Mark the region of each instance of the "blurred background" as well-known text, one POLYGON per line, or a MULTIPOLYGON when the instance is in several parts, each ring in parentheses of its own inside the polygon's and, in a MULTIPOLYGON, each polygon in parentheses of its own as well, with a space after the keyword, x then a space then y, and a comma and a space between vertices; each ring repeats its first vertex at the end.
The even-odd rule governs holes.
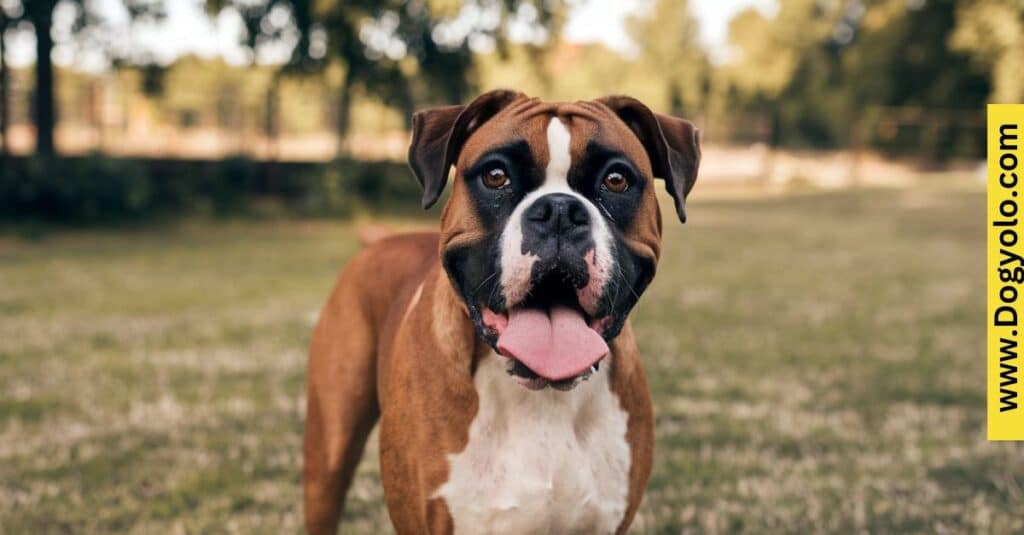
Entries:
POLYGON ((830 186, 900 180, 922 173, 976 170, 983 155, 984 103, 1020 101, 1024 95, 1024 33, 1019 2, 895 0, 732 0, 727 2, 554 0, 407 1, 189 0, 3 0, 0 19, 3 38, 0 129, 5 160, 0 199, 6 215, 72 222, 212 210, 221 212, 244 209, 253 198, 270 198, 304 214, 340 214, 353 208, 335 189, 367 202, 411 200, 411 185, 402 165, 412 111, 424 106, 467 101, 483 90, 507 86, 547 99, 576 100, 616 93, 632 94, 655 109, 693 119, 705 132, 707 165, 702 182, 775 184, 801 180, 830 186))
MULTIPOLYGON (((1022 532, 1024 449, 984 441, 983 282, 985 103, 1024 101, 1024 4, 1019 0, 128 0, 0 0, 0 393, 0 533, 101 532, 291 532, 300 529, 299 470, 307 338, 335 275, 368 230, 435 227, 439 209, 419 211, 419 189, 404 162, 411 112, 426 106, 466 102, 482 91, 505 86, 547 99, 579 100, 620 92, 697 123, 704 133, 704 155, 686 226, 667 224, 660 274, 633 315, 659 418, 655 471, 635 532, 1022 532)), ((380 492, 375 447, 369 447, 342 524, 353 533, 389 530, 380 492)))

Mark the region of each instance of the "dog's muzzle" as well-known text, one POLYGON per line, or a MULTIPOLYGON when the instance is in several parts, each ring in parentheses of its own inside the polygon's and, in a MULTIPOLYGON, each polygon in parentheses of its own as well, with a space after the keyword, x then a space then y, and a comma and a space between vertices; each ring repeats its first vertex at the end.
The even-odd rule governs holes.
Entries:
POLYGON ((496 333, 496 349, 509 360, 508 371, 524 386, 533 390, 550 386, 564 390, 570 389, 598 369, 598 363, 610 352, 602 334, 605 323, 591 316, 581 300, 591 282, 592 269, 590 265, 596 253, 592 214, 578 196, 562 193, 549 193, 534 200, 520 215, 521 245, 505 252, 516 257, 502 264, 504 268, 518 269, 520 277, 512 279, 516 287, 504 287, 508 307, 502 311, 486 310, 483 320, 496 333))

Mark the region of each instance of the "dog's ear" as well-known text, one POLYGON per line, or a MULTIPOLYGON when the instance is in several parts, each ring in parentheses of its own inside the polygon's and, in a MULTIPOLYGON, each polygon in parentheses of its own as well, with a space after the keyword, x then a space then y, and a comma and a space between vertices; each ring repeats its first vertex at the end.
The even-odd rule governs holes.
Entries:
POLYGON ((693 124, 686 120, 653 112, 645 105, 632 97, 622 96, 609 96, 597 100, 608 107, 637 135, 647 152, 652 164, 654 175, 665 180, 667 189, 674 201, 677 213, 681 222, 686 222, 685 199, 696 181, 700 158, 700 132, 693 124))
POLYGON ((445 185, 451 165, 456 162, 463 145, 472 132, 510 103, 523 95, 512 90, 494 90, 481 95, 467 105, 448 106, 432 108, 413 114, 411 141, 408 154, 409 165, 423 189, 422 205, 424 209, 431 207, 438 199, 445 185))

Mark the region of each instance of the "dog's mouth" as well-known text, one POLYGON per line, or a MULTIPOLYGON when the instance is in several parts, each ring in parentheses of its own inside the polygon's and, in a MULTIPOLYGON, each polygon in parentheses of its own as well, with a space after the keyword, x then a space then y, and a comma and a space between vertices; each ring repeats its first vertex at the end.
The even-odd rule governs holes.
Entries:
POLYGON ((602 335, 607 318, 596 319, 589 316, 580 305, 574 284, 554 272, 535 285, 526 299, 500 313, 487 308, 483 309, 483 322, 497 334, 496 348, 500 354, 508 359, 506 370, 521 385, 533 391, 550 387, 564 391, 570 390, 599 370, 600 361, 609 354, 609 349, 602 335))

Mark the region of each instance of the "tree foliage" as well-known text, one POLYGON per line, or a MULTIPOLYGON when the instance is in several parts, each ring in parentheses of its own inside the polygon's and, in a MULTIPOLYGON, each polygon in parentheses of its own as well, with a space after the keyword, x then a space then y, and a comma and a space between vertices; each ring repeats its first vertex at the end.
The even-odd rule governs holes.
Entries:
POLYGON ((660 95, 654 99, 664 104, 658 108, 680 116, 688 116, 705 104, 708 90, 710 67, 708 56, 699 42, 699 32, 698 25, 690 10, 688 1, 682 0, 655 0, 647 13, 633 17, 627 21, 629 34, 640 51, 636 63, 640 71, 657 80, 656 85, 660 95))
MULTIPOLYGON (((611 93, 631 93, 658 109, 695 118, 710 109, 716 116, 754 114, 772 118, 774 142, 794 146, 831 147, 850 143, 867 110, 888 105, 926 110, 980 109, 984 103, 1024 101, 1024 0, 779 0, 776 10, 744 10, 729 23, 729 52, 715 63, 699 42, 699 27, 686 0, 645 0, 626 23, 636 54, 621 55, 596 44, 565 43, 558 37, 570 0, 208 0, 204 4, 211 15, 228 9, 238 14, 245 30, 240 43, 252 52, 253 64, 265 51, 276 50, 283 64, 231 71, 231 80, 218 85, 221 94, 258 85, 268 109, 282 77, 300 74, 336 93, 330 105, 317 107, 319 124, 329 116, 342 137, 350 131, 354 99, 390 108, 389 125, 421 106, 468 101, 479 90, 508 85, 549 98, 569 100, 611 93), (259 83, 238 81, 247 77, 259 83)), ((53 30, 53 13, 59 3, 75 13, 69 27, 39 34, 34 105, 40 152, 52 152, 54 123, 57 119, 50 53, 55 46, 69 45, 78 50, 100 50, 109 60, 142 65, 147 94, 159 96, 165 71, 139 50, 124 46, 91 0, 2 0, 0 27, 22 23, 53 30)), ((159 16, 167 0, 118 0, 134 20, 159 16)), ((168 103, 185 97, 170 95, 168 103)))
MULTIPOLYGON (((110 38, 120 35, 105 26, 107 22, 96 3, 80 0, 10 0, 0 4, 5 24, 30 23, 35 30, 36 40, 36 54, 34 116, 37 134, 37 152, 47 156, 54 153, 54 129, 57 119, 57 111, 54 96, 54 68, 51 57, 55 45, 54 36, 54 11, 62 4, 71 9, 72 16, 68 27, 63 29, 69 46, 105 54, 114 59, 130 53, 130 49, 117 46, 110 38)), ((163 15, 163 0, 119 0, 131 20, 158 18, 163 15)))
POLYGON ((207 5, 213 12, 227 7, 238 11, 246 22, 247 40, 254 49, 258 42, 279 39, 291 29, 295 46, 285 70, 301 66, 308 72, 337 61, 342 66, 343 72, 339 96, 337 127, 342 136, 348 132, 353 94, 357 91, 373 95, 379 100, 402 111, 408 118, 416 105, 465 101, 476 88, 473 45, 505 50, 513 23, 538 28, 550 35, 556 33, 560 20, 561 2, 548 0, 473 0, 465 2, 410 0, 269 0, 255 3, 244 0, 216 0, 207 5), (273 10, 285 7, 292 13, 289 29, 268 23, 273 10))
POLYGON ((751 10, 736 16, 730 27, 730 39, 737 56, 720 71, 734 106, 775 114, 781 143, 811 146, 833 146, 850 142, 849 137, 868 106, 914 106, 926 109, 978 109, 985 103, 991 90, 989 73, 973 64, 962 50, 950 45, 957 25, 957 3, 949 0, 852 0, 827 2, 812 0, 783 0, 777 13, 770 17, 751 10))
POLYGON ((959 4, 956 11, 956 27, 950 41, 953 48, 970 54, 974 65, 991 72, 993 89, 990 100, 999 103, 1015 103, 1024 102, 1024 0, 975 0, 959 4))

